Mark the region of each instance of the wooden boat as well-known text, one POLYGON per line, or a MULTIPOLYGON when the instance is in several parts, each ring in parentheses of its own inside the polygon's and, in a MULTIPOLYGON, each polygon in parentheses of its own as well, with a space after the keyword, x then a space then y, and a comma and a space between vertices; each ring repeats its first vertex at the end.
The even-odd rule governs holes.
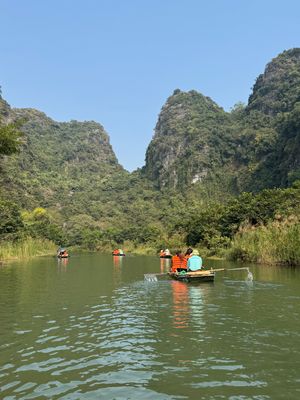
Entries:
POLYGON ((152 282, 157 281, 157 276, 167 276, 170 278, 178 281, 191 283, 192 282, 198 283, 207 282, 214 282, 215 273, 221 271, 234 271, 247 270, 248 272, 247 281, 253 281, 253 276, 248 267, 242 267, 240 268, 231 268, 227 269, 223 268, 206 270, 204 269, 198 271, 192 272, 191 271, 187 272, 169 272, 165 273, 143 274, 146 281, 152 282))
POLYGON ((69 258, 69 254, 67 253, 63 253, 65 254, 58 254, 57 257, 60 258, 69 258))
POLYGON ((192 272, 190 271, 186 273, 170 272, 168 273, 169 277, 175 280, 181 281, 184 282, 214 282, 215 272, 210 270, 200 270, 198 271, 192 272))
POLYGON ((64 248, 60 248, 57 252, 57 257, 60 258, 69 258, 69 256, 68 251, 64 248))
POLYGON ((125 254, 124 253, 120 254, 121 253, 116 254, 112 253, 113 256, 118 256, 116 257, 121 256, 125 256, 125 254))
POLYGON ((161 255, 160 258, 167 259, 171 259, 172 257, 172 255, 161 255))
POLYGON ((193 282, 197 283, 206 282, 214 282, 215 273, 221 271, 232 271, 247 270, 248 272, 247 281, 253 281, 253 276, 248 267, 242 267, 240 268, 231 268, 227 269, 223 268, 206 270, 204 269, 198 271, 192 272, 191 271, 187 272, 169 272, 165 273, 143 274, 146 281, 152 282, 157 281, 157 276, 167 276, 175 280, 183 282, 189 282, 189 283, 193 282))

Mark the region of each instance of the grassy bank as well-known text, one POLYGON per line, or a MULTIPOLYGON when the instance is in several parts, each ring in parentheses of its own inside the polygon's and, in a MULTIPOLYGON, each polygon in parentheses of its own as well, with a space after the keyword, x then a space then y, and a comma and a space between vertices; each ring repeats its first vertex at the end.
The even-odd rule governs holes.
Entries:
POLYGON ((118 248, 122 248, 125 253, 128 253, 140 255, 158 255, 160 250, 168 248, 172 252, 170 253, 175 253, 176 250, 181 249, 183 253, 188 246, 182 242, 181 237, 177 236, 164 240, 160 242, 154 241, 155 242, 139 243, 129 240, 125 240, 121 245, 113 241, 101 242, 97 244, 94 250, 105 253, 111 253, 114 249, 118 248))
POLYGON ((26 238, 21 241, 15 242, 0 242, 0 260, 8 260, 21 259, 28 258, 36 256, 48 255, 52 255, 56 254, 57 246, 52 242, 48 240, 44 239, 38 239, 26 238))
MULTIPOLYGON (((218 252, 204 248, 199 244, 195 246, 200 252, 201 256, 205 259, 217 256, 222 258, 226 257, 232 260, 268 264, 300 265, 300 224, 298 218, 291 217, 283 221, 274 221, 265 226, 247 226, 241 229, 235 236, 229 248, 219 249, 218 252)), ((31 257, 56 254, 57 245, 50 241, 45 239, 38 239, 26 238, 21 241, 15 242, 0 242, 0 260, 9 260, 29 258, 31 257)), ((157 243, 138 244, 132 241, 126 241, 121 245, 109 242, 103 243, 93 250, 101 252, 110 253, 115 248, 122 248, 126 254, 151 255, 158 255, 159 249, 157 243)), ((177 249, 186 250, 187 245, 179 242, 175 245, 171 241, 160 248, 168 247, 173 254, 177 249)), ((83 251, 83 248, 78 248, 77 251, 83 251)), ((74 248, 70 249, 74 252, 74 248)))
POLYGON ((272 264, 300 265, 300 225, 298 219, 291 217, 284 221, 275 221, 266 226, 252 227, 247 227, 241 230, 234 238, 229 254, 229 258, 240 261, 248 261, 257 263, 272 264))

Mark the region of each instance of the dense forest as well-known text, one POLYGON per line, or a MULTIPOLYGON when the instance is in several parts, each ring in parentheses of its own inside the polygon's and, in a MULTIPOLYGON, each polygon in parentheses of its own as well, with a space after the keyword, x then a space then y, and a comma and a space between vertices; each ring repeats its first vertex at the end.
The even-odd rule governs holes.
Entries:
POLYGON ((300 263, 300 49, 291 49, 280 54, 267 65, 264 72, 257 78, 247 104, 237 103, 230 112, 226 112, 208 97, 195 91, 184 92, 178 89, 168 98, 159 115, 154 134, 146 152, 145 166, 129 174, 119 163, 110 144, 108 135, 100 124, 92 121, 60 123, 54 121, 41 112, 33 109, 13 109, 0 95, 0 259, 29 254, 52 252, 58 244, 82 249, 108 251, 118 245, 129 251, 155 254, 160 248, 182 248, 189 245, 198 247, 204 256, 221 256, 235 259, 295 265, 300 263))

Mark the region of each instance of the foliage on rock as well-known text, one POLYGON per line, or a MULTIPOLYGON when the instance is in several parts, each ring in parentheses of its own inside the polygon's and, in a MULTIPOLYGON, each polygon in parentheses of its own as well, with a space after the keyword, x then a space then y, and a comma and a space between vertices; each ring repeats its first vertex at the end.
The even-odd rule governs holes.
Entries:
MULTIPOLYGON (((183 92, 178 89, 167 100, 160 113, 153 138, 146 152, 146 165, 141 169, 129 174, 120 166, 109 142, 109 137, 101 125, 93 121, 60 123, 52 120, 43 113, 33 109, 12 109, 0 96, 0 240, 18 241, 25 237, 52 241, 57 244, 81 246, 90 249, 109 249, 118 244, 126 244, 130 249, 139 245, 146 249, 191 245, 204 247, 214 254, 229 247, 237 237, 244 246, 241 236, 256 239, 265 232, 263 226, 273 232, 279 219, 299 221, 300 187, 300 49, 292 49, 282 53, 268 64, 264 73, 258 77, 247 105, 237 103, 230 112, 226 112, 209 98, 195 91, 183 92), (258 236, 251 233, 254 229, 258 236)), ((287 228, 286 237, 298 229, 287 228)), ((236 254, 246 254, 236 245, 236 254)), ((291 258, 296 263, 294 254, 291 258)))

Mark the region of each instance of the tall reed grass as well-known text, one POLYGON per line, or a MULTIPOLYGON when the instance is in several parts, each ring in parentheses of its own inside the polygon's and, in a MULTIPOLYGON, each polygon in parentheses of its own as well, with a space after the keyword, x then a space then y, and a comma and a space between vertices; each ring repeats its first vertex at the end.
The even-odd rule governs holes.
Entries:
POLYGON ((0 242, 0 260, 8 260, 29 258, 31 257, 38 256, 56 254, 56 250, 57 246, 52 242, 48 240, 44 239, 40 239, 26 238, 21 241, 15 242, 0 242))
POLYGON ((165 238, 165 240, 158 239, 160 240, 144 243, 137 243, 133 241, 129 240, 125 240, 121 245, 113 241, 103 241, 98 243, 96 247, 96 251, 111 253, 113 249, 118 248, 122 248, 125 253, 129 253, 141 255, 158 255, 160 250, 168 248, 173 254, 177 250, 181 249, 183 252, 187 247, 181 235, 175 233, 173 236, 165 238))
POLYGON ((229 258, 236 260, 270 264, 300 265, 300 224, 296 217, 291 217, 283 221, 274 221, 266 226, 252 227, 245 227, 235 235, 229 254, 229 258))

